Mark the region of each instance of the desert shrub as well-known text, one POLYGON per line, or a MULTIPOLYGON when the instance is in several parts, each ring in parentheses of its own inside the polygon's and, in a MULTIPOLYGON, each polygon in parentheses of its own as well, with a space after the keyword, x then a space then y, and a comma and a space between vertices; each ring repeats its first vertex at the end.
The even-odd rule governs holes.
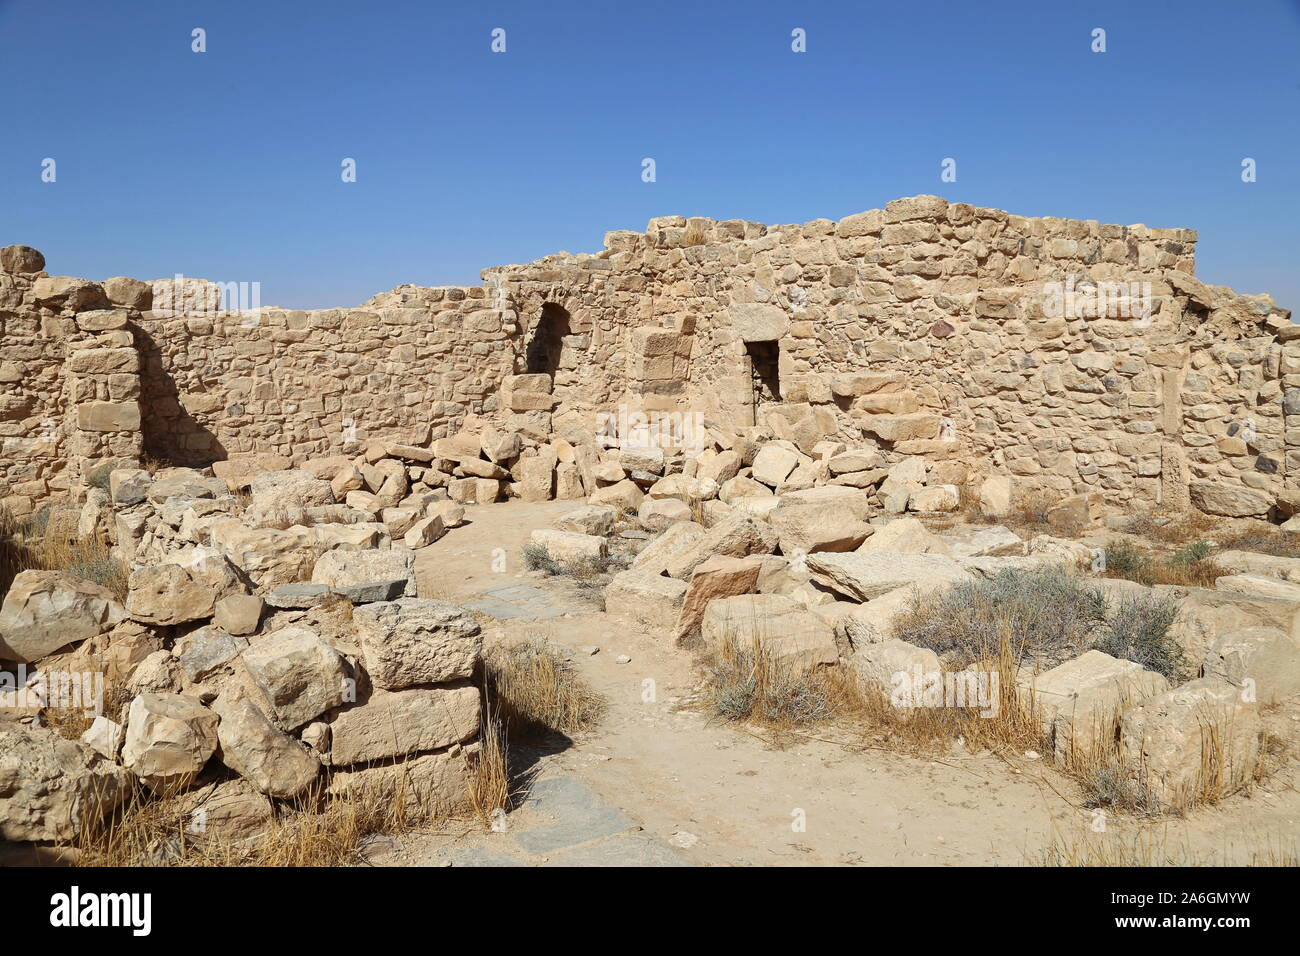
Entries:
POLYGON ((1108 610, 1106 631, 1094 648, 1115 657, 1131 660, 1174 681, 1180 680, 1188 666, 1180 645, 1167 634, 1177 614, 1177 602, 1161 593, 1123 598, 1108 610))
POLYGON ((747 645, 728 636, 705 654, 706 694, 711 708, 716 715, 731 721, 752 721, 774 728, 809 726, 861 708, 861 689, 851 675, 839 667, 809 667, 776 657, 762 648, 757 641, 747 645))
POLYGON ((1017 665, 1028 659, 1060 660, 1083 651, 1106 620, 1106 603, 1103 597, 1080 579, 1058 569, 1026 571, 1007 569, 990 578, 958 583, 941 594, 919 594, 894 627, 896 638, 933 650, 958 669, 981 660, 997 659, 1004 633, 1010 635, 1011 653, 1017 665))
POLYGON ((1158 816, 1163 811, 1160 802, 1141 778, 1128 772, 1115 761, 1098 761, 1089 765, 1075 768, 1075 776, 1083 792, 1083 806, 1089 808, 1107 808, 1146 817, 1158 816))
POLYGON ((556 732, 571 734, 592 729, 604 714, 605 702, 590 686, 574 665, 544 639, 535 637, 510 646, 494 648, 484 655, 485 688, 487 699, 494 706, 509 738, 556 732))

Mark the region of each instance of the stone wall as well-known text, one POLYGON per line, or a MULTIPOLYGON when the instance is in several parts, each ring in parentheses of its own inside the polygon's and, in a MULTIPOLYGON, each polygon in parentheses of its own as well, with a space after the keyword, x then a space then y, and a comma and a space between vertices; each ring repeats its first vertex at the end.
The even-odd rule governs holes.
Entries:
POLYGON ((156 304, 127 279, 96 283, 45 276, 39 253, 9 246, 0 280, 1 491, 20 513, 85 482, 85 460, 144 455, 193 466, 252 451, 277 452, 293 459, 352 452, 380 437, 418 445, 452 434, 472 415, 491 419, 541 441, 552 431, 595 428, 596 413, 620 408, 698 413, 713 427, 732 430, 755 425, 805 444, 822 437, 875 441, 885 452, 966 461, 979 473, 1016 475, 1023 483, 1062 492, 1101 491, 1113 502, 1140 505, 1193 503, 1220 513, 1263 514, 1300 487, 1300 347, 1288 314, 1265 296, 1247 297, 1194 279, 1194 231, 1020 216, 919 195, 845 218, 781 226, 680 217, 654 218, 644 232, 609 232, 602 252, 486 269, 482 288, 399 287, 356 308, 224 315, 209 306, 191 309, 164 283, 153 283, 156 304), (129 430, 133 390, 123 338, 128 331, 139 357, 139 430, 129 430), (549 395, 511 376, 549 374, 549 395), (70 357, 85 344, 99 353, 92 359, 70 357))

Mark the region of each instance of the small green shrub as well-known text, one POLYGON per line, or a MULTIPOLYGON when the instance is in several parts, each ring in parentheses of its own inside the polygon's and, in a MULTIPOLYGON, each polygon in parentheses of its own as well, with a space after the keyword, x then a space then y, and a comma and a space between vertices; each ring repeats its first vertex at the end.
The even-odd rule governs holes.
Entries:
POLYGON ((1177 602, 1161 593, 1123 598, 1107 612, 1107 631, 1094 648, 1115 657, 1131 660, 1174 681, 1182 679, 1187 665, 1182 649, 1167 633, 1177 614, 1177 602))
POLYGON ((1107 605, 1103 596, 1078 578, 1058 569, 1028 571, 1007 569, 990 578, 958 583, 936 597, 933 593, 920 594, 895 626, 895 637, 942 654, 950 666, 961 668, 977 661, 998 658, 1003 634, 1010 634, 1012 656, 1017 665, 1028 659, 1055 661, 1066 659, 1084 651, 1105 623, 1107 605))

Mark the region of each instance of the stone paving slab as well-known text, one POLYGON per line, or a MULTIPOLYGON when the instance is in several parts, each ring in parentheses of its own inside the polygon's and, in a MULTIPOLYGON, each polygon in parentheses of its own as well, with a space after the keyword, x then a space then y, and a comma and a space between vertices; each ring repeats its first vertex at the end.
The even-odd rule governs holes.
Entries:
POLYGON ((524 803, 528 815, 511 814, 509 835, 490 835, 481 844, 453 846, 438 852, 437 861, 454 866, 477 867, 557 866, 657 867, 690 865, 670 847, 638 832, 634 821, 575 776, 557 776, 535 782, 524 803))
POLYGON ((545 620, 561 617, 568 613, 579 613, 592 610, 591 606, 585 606, 558 601, 552 593, 542 589, 522 584, 508 584, 484 590, 480 598, 462 603, 464 607, 501 619, 545 620))

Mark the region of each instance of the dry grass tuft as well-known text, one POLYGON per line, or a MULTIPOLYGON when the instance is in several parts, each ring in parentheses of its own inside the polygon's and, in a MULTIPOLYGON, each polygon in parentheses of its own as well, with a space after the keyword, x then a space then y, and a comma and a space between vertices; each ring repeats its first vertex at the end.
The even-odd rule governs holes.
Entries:
POLYGON ((16 519, 4 508, 0 506, 0 601, 10 587, 15 576, 25 570, 63 570, 76 577, 87 579, 107 588, 120 600, 126 599, 129 570, 112 556, 110 543, 101 535, 80 539, 76 535, 76 517, 71 512, 46 510, 22 520, 16 519))
MULTIPOLYGON (((996 753, 1022 753, 1027 750, 1045 748, 1045 732, 1030 700, 1016 688, 1017 664, 1010 635, 1005 628, 995 655, 976 662, 972 670, 975 675, 987 675, 985 682, 991 707, 986 709, 975 706, 901 706, 877 684, 868 687, 866 716, 869 736, 903 752, 923 753, 947 750, 956 743, 973 752, 987 750, 996 753)), ((975 695, 967 694, 967 703, 973 704, 975 695)))
POLYGON ((513 799, 508 746, 502 721, 494 713, 492 704, 489 699, 484 705, 481 720, 479 752, 471 758, 470 775, 470 804, 485 825, 491 827, 499 814, 511 808, 513 799))
POLYGON ((289 805, 278 806, 270 821, 252 837, 236 840, 193 832, 193 793, 155 799, 141 788, 99 826, 86 830, 73 846, 79 866, 219 866, 318 867, 350 865, 360 861, 360 849, 368 836, 408 832, 441 823, 447 816, 428 812, 429 802, 420 800, 404 777, 393 788, 371 794, 360 788, 343 795, 324 796, 324 781, 289 805))
POLYGON ((1195 510, 1182 512, 1159 511, 1139 513, 1131 517, 1124 528, 1124 532, 1143 539, 1169 545, 1181 545, 1203 540, 1212 535, 1215 529, 1221 527, 1222 521, 1195 510))
POLYGON ((1104 577, 1130 580, 1145 586, 1166 585, 1213 588, 1215 579, 1225 573, 1211 560, 1212 548, 1208 543, 1201 541, 1188 545, 1172 555, 1166 556, 1138 547, 1125 540, 1106 547, 1104 577))
POLYGON ((776 657, 756 639, 748 646, 730 635, 706 650, 703 661, 707 676, 707 694, 711 710, 718 716, 735 721, 748 721, 773 730, 788 730, 862 712, 864 704, 860 685, 846 669, 837 667, 809 667, 776 657))
POLYGON ((485 692, 489 700, 495 700, 496 714, 509 738, 536 736, 554 732, 570 735, 592 729, 605 714, 605 700, 594 691, 572 663, 541 637, 532 637, 517 644, 490 649, 484 656, 485 692))
POLYGON ((1035 858, 1027 859, 1028 865, 1055 867, 1197 867, 1241 865, 1271 867, 1294 867, 1300 864, 1300 856, 1293 836, 1278 836, 1264 838, 1262 846, 1238 852, 1228 845, 1217 851, 1195 851, 1183 835, 1182 842, 1171 842, 1167 827, 1142 827, 1133 832, 1089 832, 1072 839, 1054 831, 1052 843, 1035 858))

